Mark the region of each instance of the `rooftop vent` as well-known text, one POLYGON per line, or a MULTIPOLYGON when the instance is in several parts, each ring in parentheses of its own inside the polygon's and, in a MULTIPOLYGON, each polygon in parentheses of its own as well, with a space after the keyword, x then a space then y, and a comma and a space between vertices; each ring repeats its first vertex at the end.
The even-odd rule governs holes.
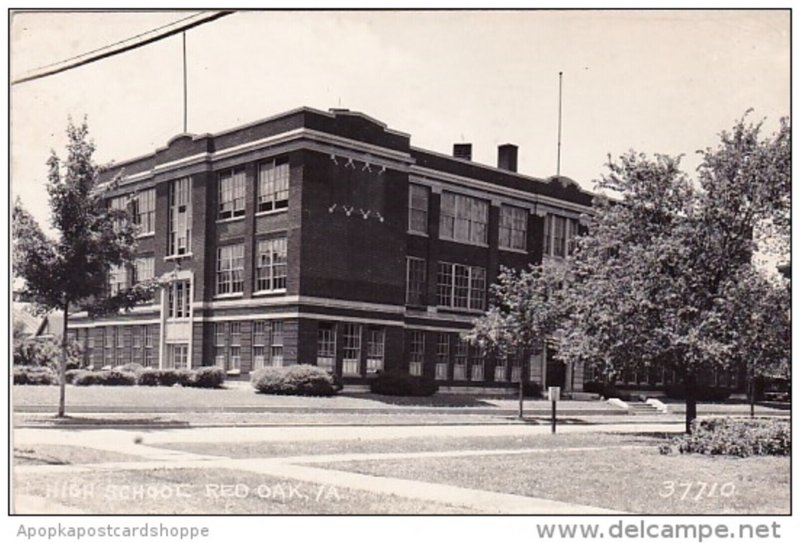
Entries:
POLYGON ((517 172, 518 152, 518 146, 511 144, 503 144, 498 147, 498 168, 501 169, 513 172, 517 172))
POLYGON ((453 146, 453 157, 468 160, 472 160, 472 143, 455 143, 453 146))

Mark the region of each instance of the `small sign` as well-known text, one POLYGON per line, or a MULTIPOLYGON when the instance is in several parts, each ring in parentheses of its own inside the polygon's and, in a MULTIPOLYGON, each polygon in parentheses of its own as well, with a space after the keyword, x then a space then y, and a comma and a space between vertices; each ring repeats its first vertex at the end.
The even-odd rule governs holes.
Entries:
POLYGON ((552 402, 556 402, 560 400, 561 388, 562 387, 556 387, 550 386, 552 387, 548 387, 548 400, 552 402))

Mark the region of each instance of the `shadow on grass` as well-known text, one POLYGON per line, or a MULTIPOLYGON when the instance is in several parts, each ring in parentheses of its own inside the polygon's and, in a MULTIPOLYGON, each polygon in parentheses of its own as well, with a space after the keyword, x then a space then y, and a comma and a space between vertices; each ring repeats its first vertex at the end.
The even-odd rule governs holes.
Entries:
POLYGON ((171 420, 163 420, 155 418, 116 418, 86 417, 66 415, 65 417, 54 416, 38 418, 36 422, 44 426, 49 426, 62 428, 79 427, 85 426, 134 427, 150 426, 154 429, 173 428, 187 428, 191 425, 187 421, 171 420))
POLYGON ((483 399, 472 396, 455 394, 438 395, 423 397, 397 396, 393 396, 370 393, 343 393, 339 392, 338 397, 347 397, 358 399, 370 400, 391 405, 426 407, 496 407, 495 405, 483 399))

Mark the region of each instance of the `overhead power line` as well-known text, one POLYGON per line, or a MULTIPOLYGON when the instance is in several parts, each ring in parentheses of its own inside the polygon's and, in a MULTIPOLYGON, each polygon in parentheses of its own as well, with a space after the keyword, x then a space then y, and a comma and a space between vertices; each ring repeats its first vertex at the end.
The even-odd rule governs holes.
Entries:
POLYGON ((21 77, 12 80, 11 85, 18 84, 46 77, 69 70, 141 47, 231 14, 236 10, 220 10, 211 12, 205 11, 109 45, 54 63, 31 70, 21 77))

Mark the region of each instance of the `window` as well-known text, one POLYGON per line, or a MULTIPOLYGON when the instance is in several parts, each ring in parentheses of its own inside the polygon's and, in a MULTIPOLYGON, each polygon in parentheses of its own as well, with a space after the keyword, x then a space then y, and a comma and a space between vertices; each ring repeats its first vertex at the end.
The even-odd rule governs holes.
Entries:
POLYGON ((428 228, 428 188, 419 185, 409 184, 409 205, 408 228, 409 232, 427 234, 428 228))
POLYGON ((265 350, 267 342, 267 329, 268 321, 254 321, 253 324, 252 355, 254 369, 260 369, 265 367, 265 350))
POLYGON ((510 380, 512 383, 516 383, 520 382, 522 373, 521 357, 516 351, 510 350, 507 355, 507 359, 511 361, 511 373, 510 380))
POLYGON ((485 306, 486 277, 484 268, 464 265, 440 262, 438 268, 438 305, 444 307, 477 310, 483 310, 485 306))
POLYGON ((221 368, 225 369, 226 361, 226 336, 225 323, 215 323, 214 328, 214 351, 215 365, 221 368))
POLYGON ((505 382, 507 379, 507 360, 506 356, 499 355, 496 360, 496 364, 494 370, 494 382, 505 382))
POLYGON ((450 347, 450 339, 448 333, 439 333, 437 340, 437 349, 435 373, 435 380, 447 380, 448 376, 449 353, 450 347))
POLYGON ((133 222, 140 227, 139 235, 144 235, 153 234, 155 229, 155 217, 156 195, 155 189, 148 189, 139 192, 132 201, 133 213, 133 222))
POLYGON ((324 368, 332 372, 335 370, 336 350, 336 342, 335 325, 332 323, 319 323, 318 332, 318 341, 317 366, 324 368))
POLYGON ((106 327, 105 334, 105 348, 104 363, 107 365, 113 365, 114 363, 115 330, 113 327, 106 327))
POLYGON ((157 359, 155 347, 155 339, 157 335, 157 324, 156 327, 152 327, 146 326, 144 331, 145 337, 145 365, 149 367, 153 367, 157 365, 157 359))
POLYGON ((578 233, 578 227, 579 223, 577 219, 548 214, 545 218, 544 239, 544 253, 546 256, 561 257, 571 255, 574 250, 575 244, 575 238, 578 233))
POLYGON ((518 250, 526 250, 527 224, 528 211, 522 208, 506 205, 501 206, 499 233, 499 248, 518 250))
POLYGON ((188 369, 188 344, 183 343, 167 344, 167 363, 166 365, 167 369, 188 369))
POLYGON ((367 330, 367 373, 376 373, 383 370, 384 362, 385 332, 384 328, 380 327, 374 327, 370 326, 367 330))
POLYGON ((216 291, 217 295, 242 293, 244 281, 244 244, 238 244, 234 245, 229 245, 218 248, 217 257, 217 266, 216 291))
POLYGON ((225 219, 236 217, 243 216, 245 212, 245 185, 246 177, 244 169, 238 169, 219 174, 218 191, 218 219, 225 219))
POLYGON ((426 260, 414 257, 407 257, 407 279, 406 304, 411 305, 425 305, 426 277, 426 260))
POLYGON ((289 178, 290 174, 288 158, 283 157, 269 162, 263 163, 259 166, 259 178, 257 196, 258 201, 257 206, 257 212, 269 211, 288 207, 289 187, 289 178))
POLYGON ((182 319, 189 318, 191 306, 190 295, 190 286, 189 281, 183 280, 178 281, 174 281, 166 287, 168 292, 168 318, 173 319, 182 319))
POLYGON ((121 365, 125 363, 124 356, 124 329, 118 327, 116 337, 116 364, 121 365))
POLYGON ((169 235, 169 250, 168 255, 173 256, 185 255, 191 253, 191 223, 192 219, 191 206, 191 178, 183 178, 172 182, 170 186, 169 235))
POLYGON ((425 333, 422 331, 415 331, 411 331, 411 341, 409 357, 409 374, 418 376, 422 375, 425 347, 425 333))
POLYGON ((472 350, 472 356, 470 360, 470 377, 472 381, 484 381, 484 367, 485 353, 481 348, 475 347, 472 350))
POLYGON ((468 343, 459 337, 456 341, 456 346, 454 358, 453 377, 454 380, 466 380, 466 366, 468 354, 468 343))
MULTIPOLYGON (((127 209, 129 200, 129 196, 118 196, 110 199, 109 204, 109 208, 112 210, 118 210, 125 211, 127 214, 127 209)), ((113 219, 113 227, 115 231, 120 231, 123 225, 125 224, 126 218, 121 217, 113 219)))
POLYGON ((487 245, 488 202, 479 199, 463 195, 443 191, 441 201, 440 230, 440 238, 462 242, 487 245))
POLYGON ((128 285, 128 275, 126 267, 122 266, 112 266, 109 273, 109 287, 111 296, 118 294, 121 291, 126 289, 128 285))
POLYGON ((134 263, 133 272, 132 284, 136 284, 142 282, 153 279, 155 275, 154 269, 155 265, 155 261, 154 257, 140 257, 135 259, 134 263))
POLYGON ((278 367, 283 366, 283 353, 284 331, 284 322, 281 320, 274 320, 271 324, 271 337, 270 360, 272 366, 278 367))
POLYGON ((283 237, 262 240, 258 241, 257 252, 256 291, 269 291, 282 290, 286 288, 287 268, 287 239, 284 235, 283 237))
POLYGON ((241 370, 241 322, 231 322, 229 325, 229 346, 227 370, 237 372, 241 370))
POLYGON ((347 323, 343 325, 342 337, 343 341, 343 375, 360 375, 361 330, 361 326, 357 324, 347 323))
POLYGON ((143 336, 146 332, 146 326, 134 326, 132 329, 132 359, 134 363, 143 364, 143 356, 144 352, 143 347, 143 336))

